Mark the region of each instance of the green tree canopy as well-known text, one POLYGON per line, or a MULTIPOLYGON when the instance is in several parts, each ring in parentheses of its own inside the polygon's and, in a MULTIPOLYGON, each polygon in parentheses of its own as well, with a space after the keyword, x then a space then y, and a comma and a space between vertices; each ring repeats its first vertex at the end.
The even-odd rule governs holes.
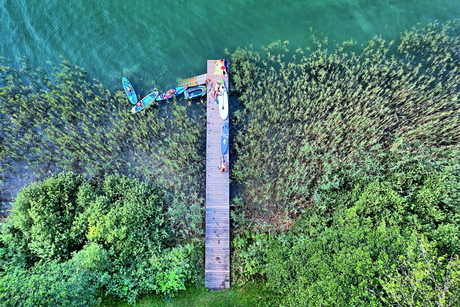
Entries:
POLYGON ((82 248, 86 240, 85 235, 85 230, 76 223, 85 210, 85 205, 78 201, 79 190, 84 181, 83 177, 69 172, 58 176, 54 176, 42 182, 33 183, 21 190, 18 194, 5 228, 8 230, 4 240, 14 254, 20 256, 30 264, 39 259, 48 260, 67 260, 73 252, 82 248))
MULTIPOLYGON (((194 245, 172 246, 172 232, 164 217, 166 209, 163 193, 152 182, 144 182, 121 175, 110 175, 101 180, 87 180, 83 176, 72 173, 62 173, 44 181, 31 184, 20 191, 8 221, 2 226, 0 250, 0 256, 6 259, 12 269, 0 271, 0 283, 5 285, 12 280, 18 283, 28 278, 40 279, 47 275, 46 269, 49 262, 49 276, 57 276, 61 270, 89 275, 90 277, 76 280, 70 279, 61 290, 65 293, 75 283, 88 283, 88 287, 103 288, 109 293, 133 303, 140 295, 148 293, 172 293, 185 287, 185 283, 191 279, 200 262, 196 260, 198 254, 194 245), (22 267, 30 267, 32 273, 28 273, 22 267)), ((6 295, 16 290, 6 286, 0 289, 0 295, 6 295)), ((41 305, 39 298, 29 297, 33 301, 41 305)), ((26 283, 24 287, 32 287, 30 283, 26 283)))
POLYGON ((159 251, 168 240, 169 234, 163 216, 165 207, 161 192, 152 184, 119 175, 108 176, 100 183, 94 180, 86 180, 80 175, 72 173, 63 173, 43 181, 32 184, 21 190, 14 205, 6 227, 5 241, 13 251, 29 259, 56 260, 61 261, 68 260, 74 252, 80 250, 89 242, 98 243, 117 259, 125 259, 152 250, 159 251))
POLYGON ((460 172, 456 161, 441 163, 435 159, 415 160, 410 155, 400 154, 369 156, 366 164, 347 169, 343 168, 327 171, 314 192, 314 202, 297 221, 289 233, 272 237, 263 249, 266 255, 263 264, 267 284, 272 291, 277 291, 284 296, 283 303, 292 306, 381 306, 389 302, 400 303, 404 306, 427 306, 439 304, 443 306, 454 306, 460 302, 456 289, 460 286, 458 259, 460 234, 459 227, 460 207, 458 198, 460 194, 460 172))

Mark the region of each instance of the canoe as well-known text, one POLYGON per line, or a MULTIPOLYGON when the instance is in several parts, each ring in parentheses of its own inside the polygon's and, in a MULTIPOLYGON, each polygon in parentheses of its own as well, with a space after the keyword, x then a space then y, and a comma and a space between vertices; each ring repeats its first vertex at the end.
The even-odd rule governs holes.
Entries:
POLYGON ((220 140, 221 154, 224 155, 227 153, 229 146, 229 126, 228 122, 224 122, 221 129, 221 136, 220 140))
POLYGON ((129 101, 134 105, 137 104, 138 100, 138 98, 134 90, 132 85, 127 78, 123 77, 122 80, 123 85, 124 89, 129 101))
POLYGON ((200 86, 190 87, 192 88, 187 88, 184 93, 184 97, 188 100, 190 100, 202 97, 206 95, 207 91, 206 85, 198 85, 200 86))
POLYGON ((157 97, 159 93, 159 91, 154 91, 142 99, 141 99, 139 103, 132 108, 131 111, 132 113, 136 113, 144 109, 153 103, 157 97))
POLYGON ((222 120, 226 120, 228 117, 228 97, 227 90, 225 84, 221 84, 220 89, 220 91, 218 95, 218 99, 219 113, 222 120))
POLYGON ((159 95, 156 99, 158 101, 160 101, 168 99, 181 94, 187 89, 187 86, 179 86, 164 92, 159 95))

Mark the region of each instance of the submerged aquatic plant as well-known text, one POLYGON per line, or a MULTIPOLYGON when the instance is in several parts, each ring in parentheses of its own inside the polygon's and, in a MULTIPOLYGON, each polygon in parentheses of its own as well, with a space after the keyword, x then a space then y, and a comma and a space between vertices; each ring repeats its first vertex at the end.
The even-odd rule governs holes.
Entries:
POLYGON ((231 71, 234 90, 238 93, 243 110, 235 112, 234 125, 233 154, 237 159, 233 167, 232 178, 242 188, 244 203, 239 209, 254 225, 289 226, 291 218, 296 217, 311 201, 312 191, 327 169, 347 167, 363 163, 365 153, 380 153, 396 151, 408 151, 414 155, 435 155, 447 157, 458 151, 460 138, 460 72, 458 68, 460 53, 459 25, 454 21, 444 24, 434 23, 423 29, 415 28, 402 34, 398 43, 386 41, 379 37, 372 38, 366 46, 358 47, 354 42, 346 42, 332 50, 323 46, 323 40, 313 37, 315 47, 307 50, 299 49, 291 53, 282 42, 277 42, 267 47, 265 59, 251 48, 239 49, 232 55, 231 71))
MULTIPOLYGON (((238 214, 260 225, 288 227, 293 219, 311 202, 312 192, 327 169, 346 167, 363 163, 363 153, 378 153, 407 150, 415 155, 453 156, 459 149, 459 25, 453 21, 442 25, 436 22, 423 29, 415 28, 402 34, 398 42, 387 42, 377 36, 360 48, 352 40, 330 49, 326 39, 313 38, 314 48, 288 50, 289 44, 276 42, 266 47, 264 57, 251 48, 235 50, 231 60, 231 89, 238 98, 240 107, 232 111, 232 156, 236 157, 231 176, 237 201, 232 216, 241 221, 238 214)), ((52 76, 42 69, 32 70, 24 59, 18 69, 2 58, 0 66, 0 99, 1 157, 5 171, 15 161, 23 162, 40 178, 59 171, 72 170, 95 177, 116 172, 158 182, 164 186, 170 201, 169 220, 175 228, 179 239, 192 237, 203 233, 204 177, 205 110, 202 104, 192 107, 191 103, 177 100, 131 115, 125 94, 120 90, 113 93, 97 81, 89 80, 85 70, 66 61, 54 67, 52 76)))
MULTIPOLYGON (((51 78, 43 69, 30 70, 24 58, 19 68, 14 68, 3 59, 0 68, 0 127, 3 132, 1 143, 1 156, 3 164, 15 165, 14 161, 27 164, 36 178, 44 178, 53 173, 70 170, 96 177, 114 173, 121 173, 143 179, 161 182, 170 201, 168 219, 177 231, 177 240, 193 237, 202 233, 202 218, 204 167, 200 154, 204 147, 204 108, 201 103, 191 108, 191 103, 174 100, 170 103, 131 115, 125 94, 120 90, 112 93, 100 83, 93 80, 88 80, 86 71, 64 60, 59 66, 53 66, 51 78)), ((3 171, 11 171, 13 167, 4 166, 3 171)))

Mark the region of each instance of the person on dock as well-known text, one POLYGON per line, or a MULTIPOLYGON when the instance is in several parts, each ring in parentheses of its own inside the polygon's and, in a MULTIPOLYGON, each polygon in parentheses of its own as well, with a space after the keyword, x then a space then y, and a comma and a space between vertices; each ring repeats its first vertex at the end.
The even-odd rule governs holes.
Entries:
POLYGON ((228 77, 228 73, 226 63, 227 62, 223 59, 219 60, 221 61, 221 68, 223 77, 226 78, 228 77))
POLYGON ((207 90, 212 96, 213 88, 214 84, 211 79, 207 79, 206 82, 207 90))
POLYGON ((222 154, 220 162, 220 166, 217 168, 222 172, 220 173, 224 173, 228 171, 228 168, 227 163, 224 158, 224 154, 223 156, 222 154))
POLYGON ((218 103, 217 96, 219 95, 220 91, 220 83, 218 82, 217 81, 214 85, 214 89, 212 90, 211 95, 212 99, 216 101, 216 103, 218 103))

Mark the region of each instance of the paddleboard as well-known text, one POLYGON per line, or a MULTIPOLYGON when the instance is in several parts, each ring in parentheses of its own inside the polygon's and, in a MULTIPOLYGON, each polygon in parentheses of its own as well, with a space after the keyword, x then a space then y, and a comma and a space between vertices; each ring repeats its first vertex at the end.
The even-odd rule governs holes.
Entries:
POLYGON ((221 151, 222 155, 225 155, 227 153, 229 146, 229 126, 228 122, 224 122, 221 129, 221 134, 220 143, 221 151))
POLYGON ((139 101, 139 103, 134 106, 131 110, 132 113, 136 113, 144 109, 153 103, 157 97, 159 93, 159 91, 154 91, 139 101))
POLYGON ((155 99, 158 101, 160 101, 168 99, 181 94, 187 89, 187 86, 178 86, 162 93, 155 99))
POLYGON ((134 105, 137 103, 138 103, 138 98, 134 90, 132 85, 127 78, 123 77, 122 80, 123 85, 124 89, 129 101, 134 105))
POLYGON ((218 97, 218 101, 219 113, 222 120, 226 120, 228 117, 228 96, 225 84, 221 84, 220 87, 220 89, 218 97))

